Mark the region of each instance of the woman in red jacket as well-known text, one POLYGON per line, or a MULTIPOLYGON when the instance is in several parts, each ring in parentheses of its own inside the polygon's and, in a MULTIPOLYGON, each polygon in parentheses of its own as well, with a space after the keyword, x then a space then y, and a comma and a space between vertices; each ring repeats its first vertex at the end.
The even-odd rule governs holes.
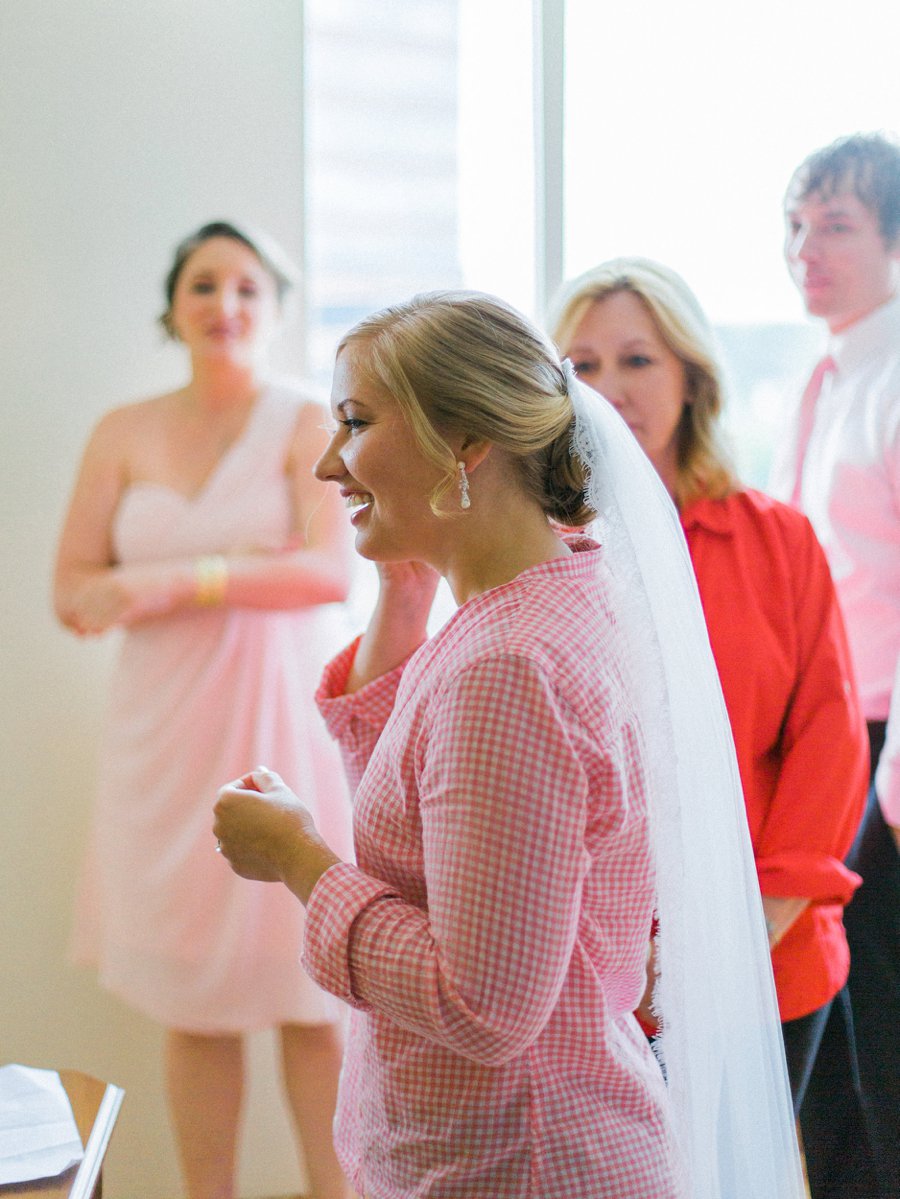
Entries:
POLYGON ((867 772, 867 744, 841 617, 826 560, 807 519, 785 505, 740 484, 721 445, 718 426, 723 390, 711 329, 690 288, 670 269, 644 259, 617 259, 586 273, 564 288, 552 322, 555 339, 581 379, 604 395, 629 425, 677 505, 692 558, 734 736, 768 931, 795 1112, 799 1113, 807 1080, 832 1002, 844 1002, 849 959, 841 912, 861 880, 842 864, 864 807, 867 772))

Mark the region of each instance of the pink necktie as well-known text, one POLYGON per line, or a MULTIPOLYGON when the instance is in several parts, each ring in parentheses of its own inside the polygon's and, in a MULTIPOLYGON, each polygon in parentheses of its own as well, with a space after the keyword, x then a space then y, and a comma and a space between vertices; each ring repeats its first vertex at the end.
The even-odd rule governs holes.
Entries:
POLYGON ((818 362, 813 371, 803 394, 800 407, 796 448, 794 480, 790 502, 795 507, 800 507, 800 500, 804 460, 814 425, 816 405, 822 390, 825 377, 837 368, 832 356, 826 356, 818 362))

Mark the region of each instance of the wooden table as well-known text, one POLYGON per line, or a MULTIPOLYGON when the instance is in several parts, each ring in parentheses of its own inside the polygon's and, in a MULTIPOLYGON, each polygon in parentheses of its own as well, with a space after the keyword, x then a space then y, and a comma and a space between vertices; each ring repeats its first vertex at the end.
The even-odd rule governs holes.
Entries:
POLYGON ((81 1162, 54 1178, 0 1186, 0 1198, 5 1199, 12 1196, 39 1199, 100 1199, 102 1191, 101 1167, 125 1092, 115 1085, 102 1082, 88 1075, 76 1071, 60 1070, 59 1076, 69 1098, 84 1148, 84 1155, 81 1162))

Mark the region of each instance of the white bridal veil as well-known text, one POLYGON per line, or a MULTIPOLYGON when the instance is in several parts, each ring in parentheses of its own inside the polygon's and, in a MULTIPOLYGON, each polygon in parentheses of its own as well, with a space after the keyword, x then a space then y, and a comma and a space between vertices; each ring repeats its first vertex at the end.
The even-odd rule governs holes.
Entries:
POLYGON ((623 421, 606 401, 579 381, 568 361, 564 364, 576 418, 574 449, 589 470, 588 501, 598 514, 598 533, 622 590, 616 606, 638 682, 647 741, 659 920, 657 1006, 662 1028, 658 1046, 667 1076, 678 1140, 689 1172, 691 1199, 801 1199, 805 1196, 764 919, 731 732, 690 560, 675 508, 652 466, 623 421))

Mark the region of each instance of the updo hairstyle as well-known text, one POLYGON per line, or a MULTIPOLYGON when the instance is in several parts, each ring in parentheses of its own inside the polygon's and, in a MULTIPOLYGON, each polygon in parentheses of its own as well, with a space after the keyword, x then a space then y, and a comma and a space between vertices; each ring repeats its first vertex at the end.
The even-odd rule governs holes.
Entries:
POLYGON ((430 497, 431 510, 441 516, 440 500, 457 481, 457 457, 444 437, 455 434, 489 442, 509 454, 519 471, 526 493, 533 497, 547 516, 566 526, 580 527, 593 521, 595 514, 585 501, 586 474, 571 448, 574 417, 564 372, 552 344, 516 310, 499 299, 474 291, 424 293, 365 318, 345 335, 336 352, 355 346, 363 350, 359 366, 373 386, 397 400, 424 455, 445 475, 430 497))

